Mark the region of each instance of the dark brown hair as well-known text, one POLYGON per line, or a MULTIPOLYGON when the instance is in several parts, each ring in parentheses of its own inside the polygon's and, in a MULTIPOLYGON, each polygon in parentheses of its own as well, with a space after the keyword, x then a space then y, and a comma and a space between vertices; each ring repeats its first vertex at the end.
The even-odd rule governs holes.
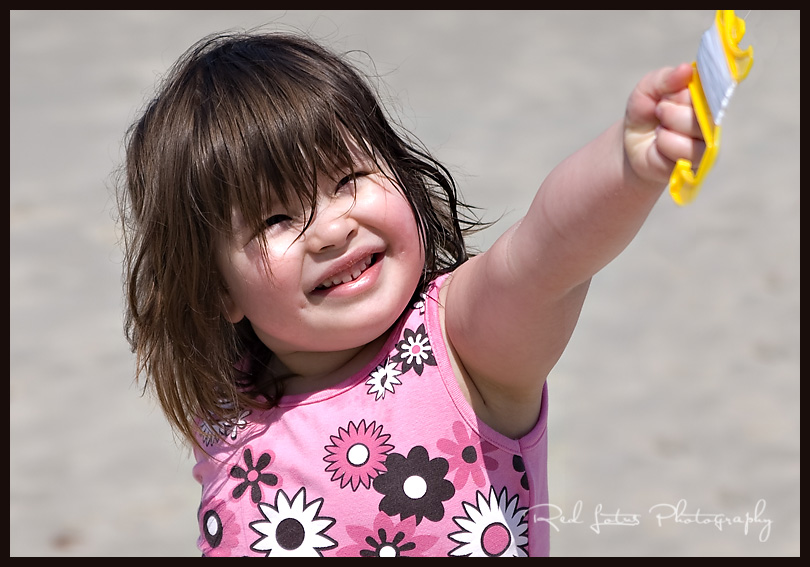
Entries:
POLYGON ((317 173, 351 169, 353 164, 349 142, 355 140, 376 164, 384 164, 408 200, 416 217, 426 260, 416 297, 435 276, 454 269, 468 258, 463 236, 482 225, 458 198, 455 183, 449 171, 386 115, 367 79, 346 60, 305 37, 285 34, 236 32, 207 36, 189 49, 171 69, 143 113, 126 134, 126 155, 118 190, 118 208, 124 237, 125 331, 136 358, 136 377, 145 375, 172 427, 187 441, 200 445, 197 436, 223 435, 230 420, 245 408, 272 407, 282 394, 281 382, 264 371, 272 354, 259 342, 246 319, 235 325, 224 317, 223 284, 214 260, 216 239, 232 235, 231 212, 239 209, 248 226, 261 227, 270 202, 299 203, 312 210, 317 197, 317 173))

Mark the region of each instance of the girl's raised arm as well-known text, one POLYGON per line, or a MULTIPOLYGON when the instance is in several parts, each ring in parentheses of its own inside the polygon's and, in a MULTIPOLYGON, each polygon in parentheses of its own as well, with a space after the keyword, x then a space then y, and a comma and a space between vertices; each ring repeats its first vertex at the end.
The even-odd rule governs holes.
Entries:
POLYGON ((557 166, 542 184, 525 217, 502 235, 490 249, 458 268, 443 293, 445 331, 455 357, 462 384, 479 416, 500 432, 516 438, 529 430, 536 420, 544 381, 564 350, 575 327, 592 276, 618 255, 632 240, 666 186, 675 161, 682 156, 696 163, 704 147, 687 89, 692 70, 688 63, 674 69, 664 68, 644 76, 629 97, 625 117, 557 166))

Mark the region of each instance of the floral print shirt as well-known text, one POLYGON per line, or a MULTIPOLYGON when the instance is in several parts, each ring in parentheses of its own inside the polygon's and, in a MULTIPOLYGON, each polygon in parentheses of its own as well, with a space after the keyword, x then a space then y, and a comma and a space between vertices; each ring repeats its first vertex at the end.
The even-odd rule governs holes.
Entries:
POLYGON ((377 357, 361 372, 332 388, 314 393, 284 396, 279 406, 264 412, 245 413, 233 422, 208 424, 210 434, 201 439, 211 457, 197 450, 193 474, 202 486, 198 546, 204 556, 536 556, 549 554, 547 467, 547 392, 544 387, 542 408, 534 429, 518 440, 505 437, 478 420, 461 391, 452 370, 439 325, 437 301, 439 287, 446 276, 438 279, 403 318, 377 357))

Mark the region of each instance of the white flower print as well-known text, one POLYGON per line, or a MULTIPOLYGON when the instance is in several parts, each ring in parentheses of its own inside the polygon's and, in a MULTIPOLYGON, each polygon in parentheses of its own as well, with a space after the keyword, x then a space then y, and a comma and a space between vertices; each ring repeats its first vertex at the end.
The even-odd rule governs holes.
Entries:
POLYGON ((244 410, 234 419, 222 422, 219 424, 222 429, 223 436, 228 436, 231 440, 235 440, 239 429, 243 429, 247 424, 246 417, 251 413, 250 410, 244 410))
POLYGON ((324 534, 335 522, 335 518, 317 516, 324 501, 322 497, 306 504, 306 489, 302 487, 290 501, 283 490, 276 491, 276 506, 259 502, 258 507, 265 519, 251 522, 250 527, 262 536, 251 545, 253 551, 266 552, 267 556, 285 556, 289 557, 304 556, 318 557, 323 555, 321 550, 336 548, 337 542, 324 534))
POLYGON ((398 352, 398 356, 402 361, 402 374, 413 368, 417 374, 421 376, 425 365, 436 366, 437 364, 432 352, 432 348, 423 323, 414 331, 406 328, 403 333, 403 338, 396 346, 398 352))
POLYGON ((466 516, 453 517, 454 521, 462 531, 451 533, 448 537, 459 544, 449 555, 481 557, 488 556, 527 556, 526 547, 528 543, 528 525, 525 519, 527 508, 517 508, 518 496, 508 499, 506 488, 502 489, 500 495, 496 494, 494 487, 490 487, 490 492, 488 500, 481 491, 477 491, 477 506, 469 502, 462 502, 466 516))
MULTIPOLYGON (((206 446, 211 446, 228 437, 232 440, 236 439, 238 431, 245 428, 247 424, 246 417, 252 412, 249 410, 242 410, 238 415, 225 419, 209 421, 203 421, 200 426, 202 439, 206 446)), ((233 403, 224 400, 220 402, 219 407, 225 412, 234 408, 233 403)))
POLYGON ((427 299, 427 294, 423 292, 420 295, 420 299, 413 303, 413 309, 418 310, 420 314, 424 314, 425 310, 425 306, 427 299))
POLYGON ((422 361, 426 360, 430 353, 431 348, 428 341, 427 336, 417 335, 416 336, 407 338, 408 344, 401 356, 403 359, 407 359, 407 364, 412 365, 417 364, 421 365, 422 361))
POLYGON ((384 399, 386 392, 394 393, 394 387, 401 384, 401 381, 396 377, 402 373, 396 369, 396 363, 387 358, 384 362, 380 365, 371 373, 370 377, 366 382, 370 387, 367 393, 375 395, 375 401, 384 399))
POLYGON ((216 423, 213 424, 207 421, 203 421, 200 426, 200 430, 203 443, 207 448, 217 443, 220 439, 218 432, 220 424, 216 423))

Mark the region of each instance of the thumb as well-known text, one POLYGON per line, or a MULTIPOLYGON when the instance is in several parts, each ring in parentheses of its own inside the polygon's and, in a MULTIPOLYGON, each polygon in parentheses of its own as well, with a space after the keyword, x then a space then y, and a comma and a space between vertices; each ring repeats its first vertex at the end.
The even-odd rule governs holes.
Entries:
POLYGON ((631 128, 640 128, 652 127, 658 123, 655 113, 655 108, 662 99, 676 97, 676 93, 680 93, 688 100, 688 92, 687 87, 692 77, 693 69, 690 63, 683 63, 675 67, 666 67, 650 72, 644 76, 630 95, 626 111, 627 125, 631 128))
POLYGON ((664 68, 655 73, 649 75, 648 95, 657 101, 669 95, 673 95, 682 91, 688 87, 693 75, 693 68, 691 64, 687 63, 683 63, 673 68, 664 68))

